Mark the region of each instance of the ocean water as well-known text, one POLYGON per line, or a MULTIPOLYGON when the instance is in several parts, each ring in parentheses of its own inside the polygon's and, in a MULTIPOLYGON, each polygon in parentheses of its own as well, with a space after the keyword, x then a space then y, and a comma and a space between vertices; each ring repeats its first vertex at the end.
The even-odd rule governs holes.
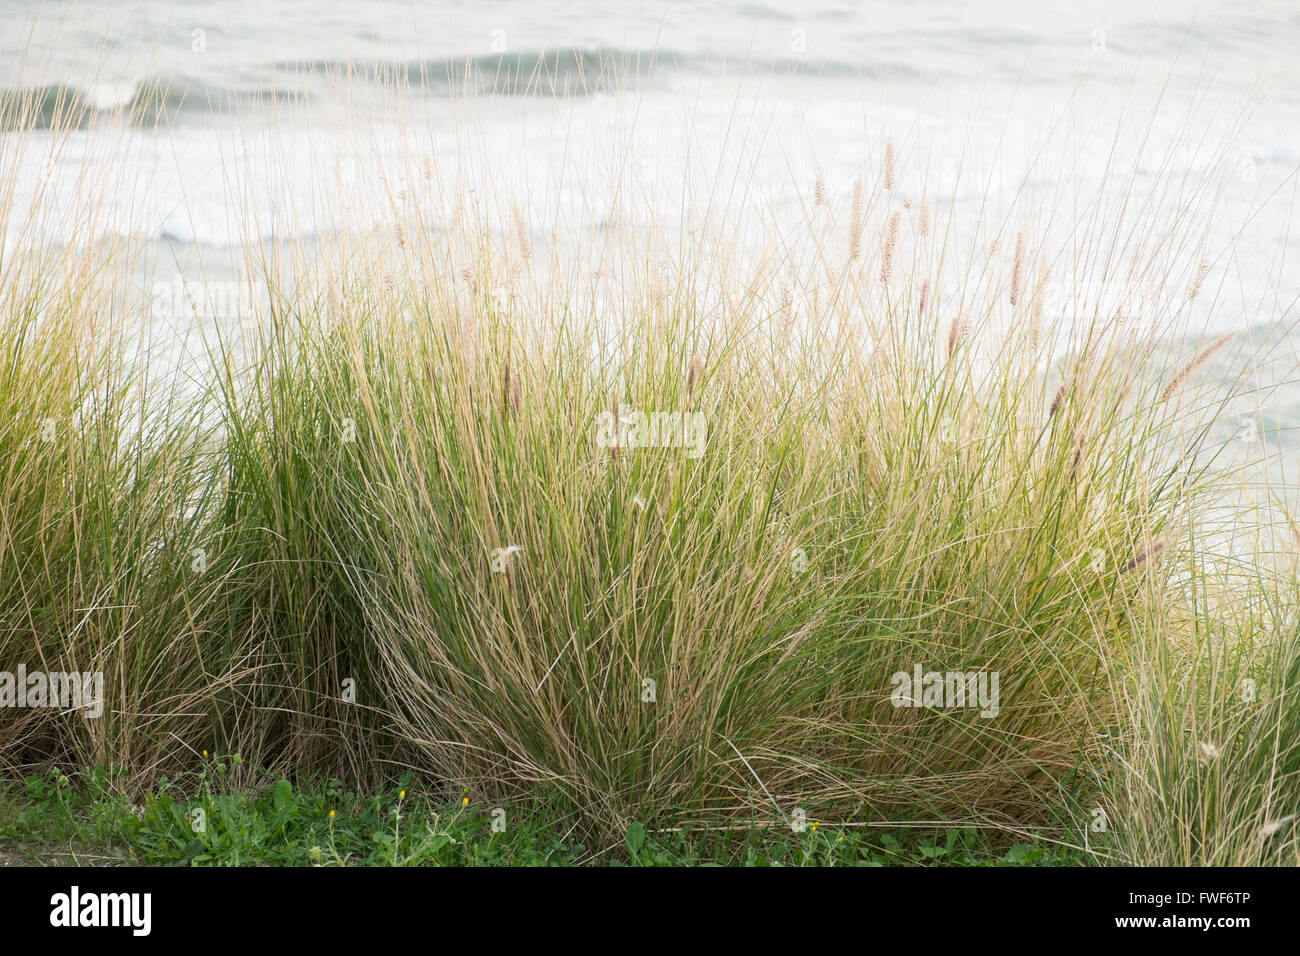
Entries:
MULTIPOLYGON (((471 70, 478 95, 474 121, 486 153, 511 157, 502 174, 540 194, 563 178, 552 164, 609 157, 627 135, 649 177, 675 187, 674 172, 711 161, 724 143, 746 139, 764 185, 807 186, 802 174, 814 160, 833 184, 851 180, 889 134, 904 144, 903 183, 981 202, 992 189, 1020 189, 1025 182, 1085 194, 1116 168, 1175 175, 1227 159, 1241 171, 1227 199, 1244 208, 1279 186, 1300 162, 1300 7, 1286 0, 1247 3, 1104 0, 1083 5, 996 3, 781 0, 774 2, 429 2, 307 0, 190 2, 0 0, 0 90, 38 109, 38 128, 70 103, 105 113, 134 104, 139 127, 117 138, 146 181, 117 195, 118 220, 158 237, 217 246, 247 237, 231 210, 246 212, 287 235, 308 235, 337 210, 339 195, 291 196, 294 185, 336 178, 340 161, 354 160, 345 178, 363 181, 385 151, 429 153, 446 163, 465 124, 452 97, 471 70), (347 156, 358 117, 374 126, 374 155, 347 156)), ((75 170, 81 158, 75 138, 54 159, 54 170, 75 170)), ((49 172, 50 157, 30 150, 30 178, 49 172)))
MULTIPOLYGON (((901 186, 958 203, 1035 189, 1087 196, 1119 171, 1135 173, 1135 188, 1229 163, 1238 173, 1222 185, 1221 239, 1238 235, 1241 217, 1257 213, 1240 259, 1252 282, 1273 269, 1278 248, 1294 249, 1287 218, 1300 151, 1300 7, 1286 0, 1245 3, 1105 0, 1084 5, 846 2, 467 2, 240 0, 204 3, 0 0, 0 90, 38 116, 32 139, 74 105, 90 118, 132 106, 136 127, 116 135, 111 157, 101 135, 62 136, 58 151, 28 148, 18 173, 17 202, 32 202, 46 232, 58 238, 62 210, 80 200, 71 181, 88 161, 119 165, 103 227, 218 248, 256 235, 307 236, 339 224, 341 215, 381 215, 365 184, 390 192, 393 157, 430 156, 442 173, 464 163, 467 120, 454 95, 474 76, 474 146, 485 160, 477 171, 499 188, 545 203, 564 193, 575 217, 591 184, 571 169, 585 164, 600 172, 630 160, 669 203, 692 171, 715 178, 729 150, 754 187, 778 207, 806 186, 814 165, 838 188, 876 162, 885 136, 899 140, 901 186), (367 125, 366 149, 358 150, 357 119, 367 125), (1259 222, 1261 204, 1277 213, 1259 222)), ((15 126, 12 106, 0 126, 15 126)))
POLYGON ((1106 0, 1077 4, 775 0, 771 2, 635 2, 238 0, 180 2, 0 0, 0 172, 8 199, 0 252, 100 235, 142 238, 168 268, 235 275, 247 241, 314 242, 342 233, 392 228, 396 208, 405 229, 442 229, 453 194, 523 210, 540 244, 613 230, 652 230, 680 243, 722 224, 753 250, 807 219, 819 170, 833 204, 846 205, 857 178, 875 182, 888 141, 897 143, 897 192, 912 210, 928 203, 967 248, 1008 251, 1025 231, 1035 247, 1061 249, 1058 311, 1078 310, 1081 289, 1070 259, 1159 239, 1167 249, 1145 295, 1179 301, 1202 262, 1209 275, 1187 323, 1190 336, 1233 330, 1268 353, 1252 365, 1253 385, 1269 389, 1267 404, 1245 409, 1290 448, 1300 416, 1293 335, 1300 233, 1294 223, 1300 144, 1300 6, 1293 1, 1106 0))

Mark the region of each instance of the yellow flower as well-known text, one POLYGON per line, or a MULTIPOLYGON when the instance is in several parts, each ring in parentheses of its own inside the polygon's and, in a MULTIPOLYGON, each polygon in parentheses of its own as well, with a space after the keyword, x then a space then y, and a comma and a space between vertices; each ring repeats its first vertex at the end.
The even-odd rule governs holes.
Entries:
POLYGON ((815 821, 813 824, 811 829, 815 832, 817 828, 818 824, 819 823, 815 821))
POLYGON ((329 813, 329 817, 332 819, 335 815, 335 811, 333 810, 332 809, 329 813))
POLYGON ((399 799, 404 799, 406 794, 405 790, 401 790, 399 794, 399 799))
POLYGON ((467 805, 469 802, 469 798, 467 797, 463 797, 462 800, 462 805, 467 805))
POLYGON ((207 750, 203 750, 203 755, 205 758, 209 755, 208 754, 207 750))

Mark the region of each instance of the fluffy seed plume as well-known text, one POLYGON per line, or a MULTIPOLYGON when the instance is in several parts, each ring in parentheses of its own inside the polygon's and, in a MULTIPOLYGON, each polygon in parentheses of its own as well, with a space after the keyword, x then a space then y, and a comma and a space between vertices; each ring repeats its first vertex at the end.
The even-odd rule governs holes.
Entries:
POLYGON ((1038 280, 1034 290, 1031 306, 1030 331, 1031 347, 1033 351, 1037 351, 1041 334, 1043 309, 1044 309, 1044 291, 1050 278, 1050 269, 1043 263, 1039 269, 1038 280))
POLYGON ((893 139, 889 138, 886 142, 885 147, 883 172, 884 188, 891 191, 895 185, 895 167, 896 163, 895 144, 893 139))
POLYGON ((947 339, 947 352, 949 359, 953 356, 957 348, 964 336, 966 331, 965 317, 961 313, 957 313, 951 322, 947 339))
POLYGON ((931 228, 931 212, 929 202, 923 197, 921 201, 918 213, 917 230, 919 237, 924 238, 929 235, 931 228))
POLYGON ((512 217, 521 254, 526 261, 532 257, 532 246, 531 239, 526 221, 520 208, 517 204, 512 203, 512 217))
POLYGON ((930 285, 929 280, 924 280, 921 285, 919 290, 918 311, 918 315, 924 315, 929 299, 930 285))
POLYGON ((693 391, 696 383, 702 372, 702 364, 697 356, 692 356, 688 374, 688 395, 693 395, 693 391))
POLYGON ((1164 549, 1164 543, 1158 541, 1153 544, 1136 555, 1126 563, 1122 569, 1122 573, 1127 573, 1145 564, 1149 561, 1154 561, 1159 558, 1164 549))
POLYGON ((1017 235, 1009 299, 1010 304, 1014 306, 1018 304, 1022 289, 1025 251, 1025 244, 1023 232, 1017 235))
POLYGON ((1283 826, 1294 819, 1294 815, 1288 815, 1273 821, 1266 822, 1260 829, 1259 834, 1260 838, 1267 838, 1272 836, 1278 832, 1283 826))
POLYGON ((814 206, 823 207, 827 206, 827 196, 825 183, 823 173, 819 164, 815 173, 814 196, 814 206))
POLYGON ((1201 290, 1209 271, 1209 264, 1202 260, 1198 265, 1195 275, 1189 289, 1187 297, 1189 301, 1197 297, 1201 290))
POLYGON ((780 312, 784 323, 788 325, 792 322, 794 317, 793 306, 793 292, 789 286, 783 286, 781 291, 780 312))
POLYGON ((1235 333, 1227 333, 1205 346, 1195 354, 1191 361, 1171 380, 1161 397, 1161 401, 1166 401, 1174 395, 1191 375, 1213 355, 1221 349, 1235 337, 1235 333))
POLYGON ((1060 385, 1054 397, 1049 410, 1049 417, 1054 416, 1063 404, 1067 396, 1070 384, 1067 380, 1060 385))
POLYGON ((502 390, 502 406, 503 414, 509 413, 513 409, 517 414, 521 403, 521 389, 518 380, 512 376, 510 366, 508 362, 504 366, 502 390))
POLYGON ((896 210, 890 217, 882 246, 881 281, 885 284, 889 283, 892 272, 895 248, 896 248, 900 213, 896 210))
POLYGON ((864 191, 863 181, 859 179, 855 182, 851 210, 849 255, 850 261, 857 261, 861 255, 861 243, 863 223, 864 191))
POLYGON ((524 553, 524 547, 517 545, 510 545, 500 550, 495 559, 500 561, 500 566, 504 573, 504 577, 508 586, 512 589, 516 586, 515 556, 524 553))
MULTIPOLYGON (((1070 470, 1071 482, 1077 478, 1079 467, 1083 459, 1083 455, 1089 435, 1088 431, 1081 423, 1077 428, 1070 470)), ((1145 560, 1145 556, 1142 556, 1141 560, 1145 560)))

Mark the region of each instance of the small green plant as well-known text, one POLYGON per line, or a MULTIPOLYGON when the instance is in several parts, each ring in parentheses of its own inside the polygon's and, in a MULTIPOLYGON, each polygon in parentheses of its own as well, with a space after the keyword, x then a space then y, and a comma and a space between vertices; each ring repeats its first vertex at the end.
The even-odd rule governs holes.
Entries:
POLYGON ((492 817, 470 803, 415 795, 409 774, 381 795, 364 796, 333 780, 297 788, 283 778, 248 790, 231 787, 228 771, 234 758, 211 757, 201 770, 167 781, 134 806, 118 791, 111 775, 100 769, 82 778, 52 771, 0 789, 0 844, 20 862, 39 863, 100 861, 111 864, 212 866, 540 866, 576 864, 654 866, 933 866, 1053 865, 1085 861, 1079 852, 1034 842, 1003 847, 974 830, 869 832, 854 828, 814 827, 799 835, 780 827, 690 826, 661 833, 636 822, 628 826, 621 852, 593 851, 567 838, 574 828, 554 805, 538 804, 512 809, 513 826, 493 830, 492 817))

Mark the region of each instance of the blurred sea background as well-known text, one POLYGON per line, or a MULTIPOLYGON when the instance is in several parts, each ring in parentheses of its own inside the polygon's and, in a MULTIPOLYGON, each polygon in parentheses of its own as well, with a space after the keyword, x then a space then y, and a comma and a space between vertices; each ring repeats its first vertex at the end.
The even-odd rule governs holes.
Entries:
MULTIPOLYGON (((1024 219, 1013 210, 1036 210, 1034 244, 1071 243, 1081 210, 1108 193, 1160 201, 1186 260, 1170 265, 1175 297, 1202 261, 1210 271, 1184 338, 1170 339, 1171 365, 1203 336, 1240 331, 1243 348, 1224 350, 1205 368, 1242 392, 1220 424, 1225 438, 1246 430, 1272 445, 1274 474, 1294 490, 1300 419, 1295 303, 1300 291, 1294 218, 1300 148, 1300 7, 1291 0, 1249 2, 1114 0, 1077 4, 775 0, 768 2, 636 2, 237 0, 182 2, 0 0, 0 153, 10 214, 0 254, 86 237, 76 212, 94 198, 94 230, 147 243, 158 270, 141 278, 144 289, 190 270, 237 277, 246 241, 315 243, 333 235, 386 228, 398 196, 406 229, 440 230, 447 211, 403 180, 414 169, 463 193, 517 199, 543 239, 576 243, 585 234, 653 228, 680 240, 697 227, 700 211, 724 205, 760 246, 766 229, 806 219, 818 169, 835 202, 846 203, 856 178, 876 175, 887 138, 898 141, 898 192, 935 204, 939 220, 966 224, 1007 254, 1024 219), (620 176, 636 181, 638 203, 611 203, 609 183, 620 176), (61 130, 72 104, 79 128, 61 130)), ((168 315, 172 339, 203 315, 168 315)))

